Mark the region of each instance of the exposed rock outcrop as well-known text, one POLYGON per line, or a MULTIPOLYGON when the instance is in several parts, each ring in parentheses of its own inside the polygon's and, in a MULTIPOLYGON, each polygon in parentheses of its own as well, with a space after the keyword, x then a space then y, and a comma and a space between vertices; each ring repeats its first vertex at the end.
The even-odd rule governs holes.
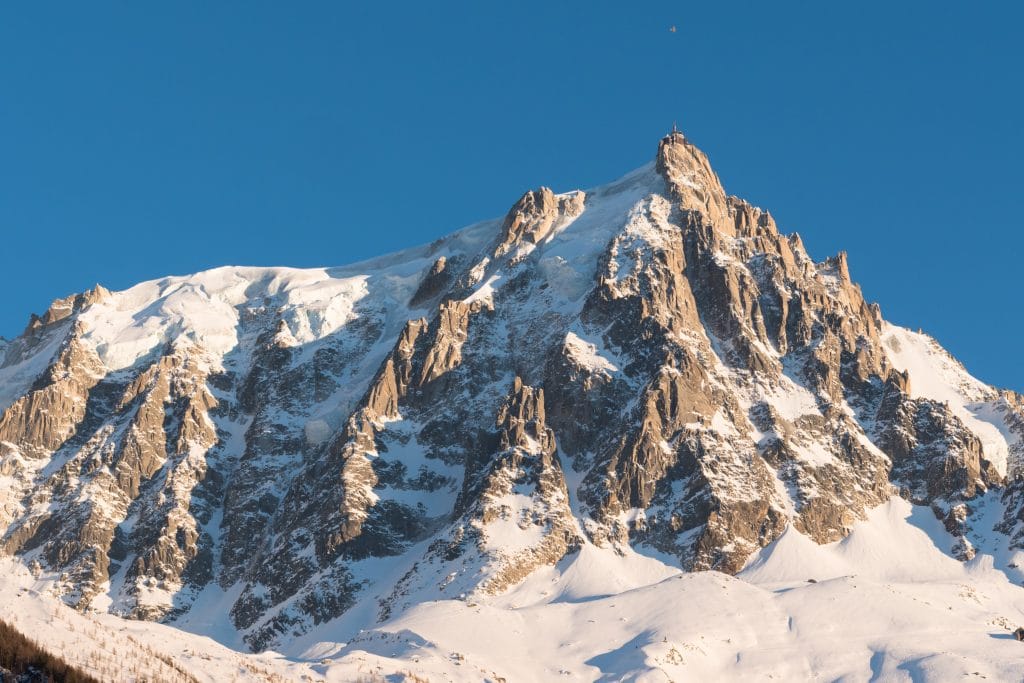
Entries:
MULTIPOLYGON (((502 225, 500 242, 493 252, 493 257, 501 258, 516 246, 525 245, 535 246, 550 235, 553 230, 568 220, 576 217, 583 211, 586 195, 582 192, 577 192, 566 195, 555 195, 548 187, 542 187, 537 190, 529 191, 513 206, 502 225)), ((520 258, 521 254, 516 254, 512 260, 520 258)))
POLYGON ((12 448, 25 457, 43 458, 62 446, 77 430, 82 421, 86 418, 89 392, 102 377, 102 365, 94 350, 82 342, 82 327, 76 324, 67 336, 52 364, 36 379, 28 393, 17 400, 0 415, 0 442, 5 450, 12 448))

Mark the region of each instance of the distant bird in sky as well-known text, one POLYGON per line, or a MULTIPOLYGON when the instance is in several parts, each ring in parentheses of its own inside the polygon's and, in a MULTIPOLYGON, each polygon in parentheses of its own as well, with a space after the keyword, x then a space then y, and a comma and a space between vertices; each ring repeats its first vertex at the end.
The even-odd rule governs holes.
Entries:
POLYGON ((675 25, 672 25, 669 30, 670 32, 675 33, 677 32, 677 29, 675 25))

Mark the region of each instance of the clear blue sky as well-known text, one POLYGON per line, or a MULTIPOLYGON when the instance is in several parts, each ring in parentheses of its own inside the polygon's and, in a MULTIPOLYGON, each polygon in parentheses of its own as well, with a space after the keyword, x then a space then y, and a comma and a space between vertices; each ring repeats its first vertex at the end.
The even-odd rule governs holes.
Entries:
POLYGON ((1024 9, 1012 2, 549 2, 323 2, 5 3, 0 12, 0 335, 13 336, 52 299, 100 283, 119 290, 141 280, 228 264, 313 266, 343 264, 435 238, 476 220, 503 214, 523 190, 543 184, 562 190, 604 183, 649 160, 674 119, 710 155, 728 190, 772 211, 784 232, 799 231, 815 259, 847 249, 853 275, 891 321, 929 331, 986 381, 1024 391, 1020 294, 1024 136, 1021 132, 1024 9))

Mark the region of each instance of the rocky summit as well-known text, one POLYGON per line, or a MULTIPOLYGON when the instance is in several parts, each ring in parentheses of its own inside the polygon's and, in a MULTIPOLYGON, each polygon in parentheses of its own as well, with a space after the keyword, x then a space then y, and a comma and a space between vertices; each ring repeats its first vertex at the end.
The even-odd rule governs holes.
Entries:
POLYGON ((338 629, 341 643, 433 600, 485 605, 574 558, 647 556, 684 572, 737 573, 794 533, 821 546, 839 541, 895 497, 926 511, 945 532, 940 550, 963 562, 998 546, 1010 573, 1024 545, 1024 396, 977 382, 929 336, 887 323, 879 305, 865 300, 843 253, 815 262, 796 234, 781 233, 770 213, 726 193, 705 155, 680 132, 660 139, 653 162, 605 186, 560 194, 545 187, 525 192, 503 218, 478 223, 427 245, 350 266, 310 270, 230 267, 147 282, 117 293, 101 287, 57 301, 0 350, 0 548, 80 613, 102 612, 213 635, 230 629, 250 650, 283 649, 327 623, 338 629))

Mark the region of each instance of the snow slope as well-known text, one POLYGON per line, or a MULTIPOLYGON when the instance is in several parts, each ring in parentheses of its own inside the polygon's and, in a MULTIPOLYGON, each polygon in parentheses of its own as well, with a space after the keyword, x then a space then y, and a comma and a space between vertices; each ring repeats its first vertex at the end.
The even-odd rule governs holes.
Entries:
POLYGON ((891 324, 884 324, 882 341, 891 362, 899 370, 910 373, 910 394, 915 398, 922 398, 949 404, 954 412, 981 441, 987 458, 1002 475, 1012 475, 1021 464, 1010 456, 1022 448, 1022 436, 1012 432, 1006 421, 998 392, 970 375, 965 368, 932 338, 920 332, 916 333, 891 324))
POLYGON ((456 600, 425 603, 343 645, 332 645, 330 623, 305 637, 305 657, 331 660, 323 672, 331 681, 371 670, 383 675, 410 669, 430 680, 644 680, 882 680, 947 681, 969 676, 1018 681, 1024 673, 1024 646, 1013 640, 1009 630, 1024 622, 1024 590, 994 568, 988 555, 964 565, 938 550, 951 540, 929 509, 914 507, 897 498, 875 509, 845 540, 821 547, 790 528, 782 538, 758 554, 737 578, 715 572, 681 573, 649 557, 620 555, 588 545, 555 568, 539 572, 507 595, 480 604, 456 600))
POLYGON ((126 620, 94 611, 79 613, 49 595, 49 582, 32 576, 22 564, 10 558, 1 558, 0 563, 0 617, 51 651, 59 653, 68 662, 102 680, 119 681, 208 681, 212 683, 227 681, 290 681, 314 674, 307 663, 288 661, 275 654, 247 655, 229 649, 209 638, 186 633, 171 627, 151 622, 126 620))

